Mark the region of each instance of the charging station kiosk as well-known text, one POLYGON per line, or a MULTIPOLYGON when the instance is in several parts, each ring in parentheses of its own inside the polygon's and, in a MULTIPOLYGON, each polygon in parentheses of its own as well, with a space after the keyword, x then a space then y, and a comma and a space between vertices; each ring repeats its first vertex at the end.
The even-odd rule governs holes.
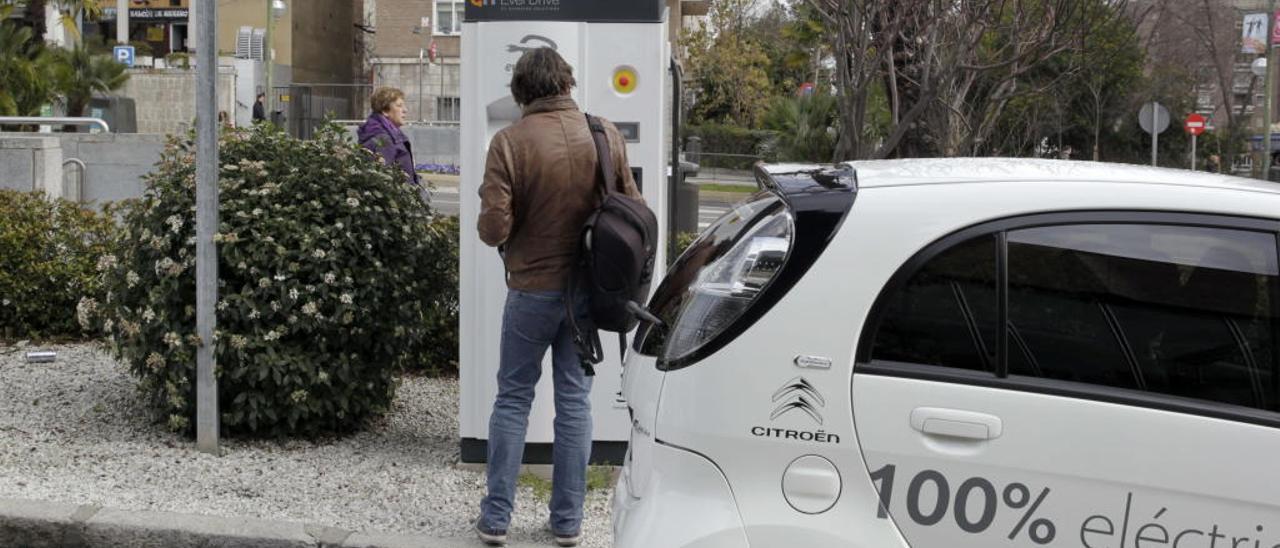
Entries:
MULTIPOLYGON (((669 163, 672 134, 667 98, 671 90, 667 12, 662 0, 467 0, 462 36, 462 88, 460 214, 461 229, 460 254, 460 417, 461 461, 471 463, 487 461, 488 422, 497 390, 502 313, 507 293, 504 268, 496 251, 480 241, 476 227, 480 208, 479 191, 490 140, 497 132, 520 119, 521 112, 508 89, 514 64, 526 50, 552 46, 573 68, 577 84, 572 96, 583 111, 603 117, 615 124, 626 138, 628 161, 646 201, 659 219, 660 242, 668 241, 669 163)), ((591 400, 594 425, 592 463, 622 463, 631 428, 626 402, 621 400, 621 375, 617 337, 601 336, 606 359, 597 366, 591 400)), ((551 366, 548 351, 530 415, 524 460, 526 464, 550 464, 554 413, 551 366)), ((667 248, 659 245, 655 283, 665 274, 667 248)))

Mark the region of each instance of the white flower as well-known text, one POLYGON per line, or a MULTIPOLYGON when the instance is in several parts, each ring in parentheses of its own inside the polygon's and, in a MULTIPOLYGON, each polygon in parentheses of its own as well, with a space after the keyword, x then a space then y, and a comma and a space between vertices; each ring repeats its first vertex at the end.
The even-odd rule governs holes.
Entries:
POLYGON ((325 284, 332 285, 336 280, 336 274, 329 272, 324 275, 323 279, 325 284))
POLYGON ((302 313, 309 315, 315 315, 317 312, 317 308, 316 304, 312 302, 307 302, 302 308, 302 313))
POLYGON ((291 315, 287 318, 288 323, 293 324, 297 323, 298 319, 299 318, 295 315, 291 315))
POLYGON ((7 306, 11 304, 11 301, 8 299, 3 299, 2 304, 5 306, 7 306))
POLYGON ((154 320, 156 316, 155 312, 149 307, 143 312, 142 317, 145 322, 149 322, 154 320))
POLYGON ((140 281, 140 277, 137 273, 133 271, 129 271, 126 275, 126 279, 128 288, 133 288, 140 281))
POLYGON ((240 335, 232 335, 230 342, 233 348, 240 349, 244 348, 247 344, 247 340, 244 336, 240 335))
POLYGON ((317 249, 313 252, 313 256, 317 259, 324 259, 326 256, 326 252, 321 249, 317 249))
POLYGON ((351 206, 352 207, 358 207, 360 203, 359 200, 353 197, 349 197, 346 201, 347 205, 351 206))
POLYGON ((249 313, 248 318, 251 319, 257 319, 261 316, 258 310, 254 309, 249 313))
POLYGON ((277 301, 273 301, 269 304, 273 310, 278 312, 281 308, 281 304, 277 301))
POLYGON ((163 339, 166 344, 171 348, 175 348, 180 347, 182 343, 181 338, 177 333, 173 332, 169 332, 164 335, 163 339))
POLYGON ((184 223, 181 217, 177 215, 172 215, 166 219, 165 223, 170 226, 170 231, 176 234, 180 231, 184 224, 184 223))
POLYGON ((221 311, 225 311, 229 306, 229 303, 225 300, 220 300, 217 305, 217 310, 221 311))
POLYGON ((258 280, 258 284, 260 288, 266 288, 270 286, 270 281, 268 278, 264 277, 258 280))
POLYGON ((346 293, 340 294, 340 301, 344 304, 353 304, 353 299, 352 295, 346 293))
POLYGON ((341 222, 337 222, 335 225, 335 228, 340 230, 343 229, 345 225, 341 222))
POLYGON ((158 370, 165 366, 165 361, 163 356, 154 352, 149 354, 145 361, 146 365, 153 370, 158 370))
POLYGON ((254 216, 260 216, 263 214, 263 210, 260 208, 255 208, 252 212, 253 217, 254 216))
POLYGON ((244 270, 247 269, 247 264, 243 261, 242 261, 237 264, 237 268, 240 270, 244 270))
POLYGON ((315 291, 315 286, 309 284, 304 287, 305 291, 309 293, 311 293, 315 291))
POLYGON ((289 295, 290 299, 295 300, 297 300, 299 296, 299 291, 295 288, 291 289, 290 288, 289 295))
POLYGON ((116 256, 112 254, 108 254, 100 257, 97 263, 97 271, 103 271, 116 266, 118 262, 116 256))
POLYGON ((277 281, 284 281, 286 278, 286 276, 282 274, 277 273, 273 278, 277 281))
POLYGON ((103 329, 108 332, 112 331, 112 330, 114 326, 114 321, 110 319, 109 319, 105 321, 103 325, 103 329))
POLYGON ((264 340, 268 341, 272 341, 277 340, 281 337, 281 333, 276 330, 272 330, 264 336, 264 340))

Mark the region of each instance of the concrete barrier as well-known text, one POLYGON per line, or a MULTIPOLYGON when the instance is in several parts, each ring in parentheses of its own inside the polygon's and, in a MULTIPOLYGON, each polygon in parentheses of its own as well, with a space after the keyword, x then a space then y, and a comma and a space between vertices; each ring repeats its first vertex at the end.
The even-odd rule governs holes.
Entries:
POLYGON ((40 190, 53 197, 63 196, 62 171, 63 152, 58 138, 26 133, 24 134, 0 134, 0 189, 27 191, 40 190))

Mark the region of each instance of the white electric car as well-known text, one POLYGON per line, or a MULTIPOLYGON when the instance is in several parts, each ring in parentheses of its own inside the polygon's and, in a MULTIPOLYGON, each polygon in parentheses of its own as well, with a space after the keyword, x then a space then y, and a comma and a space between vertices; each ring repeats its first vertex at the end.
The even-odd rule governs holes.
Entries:
POLYGON ((623 377, 633 423, 630 448, 614 497, 614 542, 618 547, 863 547, 1280 548, 1280 271, 1280 185, 1204 173, 1098 163, 1000 159, 949 159, 857 162, 832 166, 767 165, 756 170, 761 189, 703 232, 671 268, 648 306, 664 323, 642 325, 623 377))

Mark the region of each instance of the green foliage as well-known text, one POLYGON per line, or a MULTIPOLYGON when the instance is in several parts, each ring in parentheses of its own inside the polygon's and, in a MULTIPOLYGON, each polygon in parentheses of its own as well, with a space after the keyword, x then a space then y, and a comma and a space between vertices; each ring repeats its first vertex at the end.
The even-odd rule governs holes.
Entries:
POLYGON ((42 193, 0 190, 0 272, 0 339, 82 338, 87 333, 77 321, 77 304, 83 295, 96 292, 98 259, 110 248, 115 226, 109 214, 96 213, 66 200, 49 201, 42 193))
POLYGON ((431 224, 432 236, 436 244, 435 248, 437 268, 431 271, 437 286, 426 313, 426 333, 419 341, 420 347, 411 352, 416 356, 420 356, 422 361, 406 363, 406 369, 434 376, 458 374, 459 330, 459 248, 460 228, 458 217, 450 215, 442 215, 434 218, 431 224))
POLYGON ((803 97, 776 97, 764 119, 764 127, 777 133, 776 151, 778 160, 801 162, 832 162, 835 146, 836 100, 827 94, 815 94, 803 97))
POLYGON ((749 128, 756 127, 767 105, 770 87, 769 58, 756 39, 744 32, 750 0, 713 0, 710 17, 696 28, 683 34, 682 41, 688 52, 687 77, 693 82, 692 86, 695 97, 690 109, 690 118, 693 123, 711 123, 732 124, 749 128))
POLYGON ((679 257, 697 238, 699 234, 692 232, 681 232, 676 234, 675 249, 674 256, 679 257))
POLYGON ((124 65, 117 62, 110 56, 92 54, 86 46, 80 44, 68 49, 60 48, 54 50, 55 66, 54 76, 58 89, 66 99, 68 116, 78 117, 83 115, 94 93, 115 91, 124 85, 129 78, 124 65))
POLYGON ((48 76, 51 70, 51 60, 42 42, 36 39, 32 30, 6 18, 0 18, 0 82, 4 83, 0 88, 0 115, 13 116, 30 116, 39 115, 41 106, 52 101, 54 88, 52 79, 48 76))
MULTIPOLYGON (((228 434, 283 436, 349 432, 386 413, 393 399, 398 369, 431 361, 424 353, 433 310, 440 306, 443 288, 449 287, 448 237, 432 221, 431 212, 401 172, 352 142, 340 128, 329 124, 308 141, 296 140, 268 126, 224 132, 220 146, 220 221, 215 239, 218 245, 218 294, 215 345, 222 430, 228 434)), ((113 267, 104 272, 99 318, 119 357, 140 380, 140 388, 170 429, 191 433, 194 420, 195 351, 200 341, 196 334, 194 145, 188 140, 174 140, 167 145, 155 172, 146 177, 146 194, 126 213, 123 237, 115 255, 102 259, 113 267)))
POLYGON ((743 157, 704 155, 696 159, 702 168, 715 167, 737 169, 749 169, 758 161, 768 156, 770 141, 773 137, 773 133, 769 131, 743 129, 739 126, 715 124, 685 126, 686 138, 696 136, 702 140, 702 150, 711 153, 741 155, 743 157))

